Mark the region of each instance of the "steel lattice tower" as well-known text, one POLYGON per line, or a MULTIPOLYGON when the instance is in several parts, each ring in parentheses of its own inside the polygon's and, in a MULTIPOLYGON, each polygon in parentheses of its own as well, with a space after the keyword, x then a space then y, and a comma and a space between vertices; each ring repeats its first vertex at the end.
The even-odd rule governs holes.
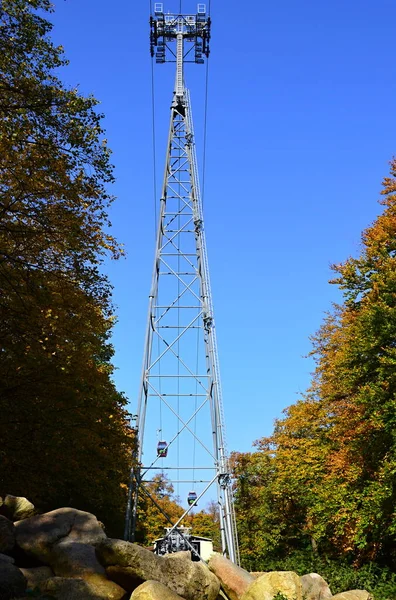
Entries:
POLYGON ((184 63, 189 62, 201 63, 209 56, 210 20, 204 4, 199 4, 195 15, 164 14, 161 3, 155 3, 155 16, 150 18, 151 32, 151 52, 157 63, 172 62, 176 63, 176 77, 172 105, 156 242, 156 249, 150 295, 141 383, 136 422, 138 446, 135 467, 131 471, 125 532, 125 539, 134 541, 138 494, 151 496, 145 484, 156 472, 164 473, 177 489, 188 484, 194 491, 183 516, 171 525, 171 531, 177 531, 182 520, 210 490, 217 489, 222 551, 234 562, 239 562, 239 556, 229 468, 226 450, 220 375, 201 199, 196 156, 190 96, 184 84, 184 63), (152 432, 158 430, 162 451, 153 447, 152 432))

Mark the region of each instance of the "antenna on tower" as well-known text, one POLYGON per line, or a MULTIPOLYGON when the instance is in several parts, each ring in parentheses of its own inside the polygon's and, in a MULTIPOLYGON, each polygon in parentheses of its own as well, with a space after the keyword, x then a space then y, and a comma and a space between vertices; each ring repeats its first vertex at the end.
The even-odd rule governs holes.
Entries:
POLYGON ((154 3, 154 17, 150 16, 150 53, 157 63, 173 62, 177 65, 171 113, 155 251, 137 415, 137 450, 131 472, 125 526, 125 539, 134 541, 137 522, 138 495, 149 497, 170 523, 161 548, 191 549, 194 556, 201 558, 191 536, 186 535, 183 521, 202 498, 212 490, 216 489, 222 552, 234 562, 239 563, 239 553, 229 465, 227 456, 219 365, 203 216, 190 97, 184 82, 184 67, 186 63, 203 64, 210 52, 211 21, 204 4, 199 3, 195 14, 165 14, 162 2, 154 3), (174 522, 161 508, 146 485, 156 470, 167 475, 171 483, 187 487, 185 512, 174 522), (160 440, 156 449, 152 433, 158 430, 157 405, 162 409, 161 417, 166 423, 167 440, 160 440), (196 447, 201 463, 196 464, 196 447), (182 472, 187 479, 180 479, 182 472), (196 477, 198 470, 202 479, 196 477))

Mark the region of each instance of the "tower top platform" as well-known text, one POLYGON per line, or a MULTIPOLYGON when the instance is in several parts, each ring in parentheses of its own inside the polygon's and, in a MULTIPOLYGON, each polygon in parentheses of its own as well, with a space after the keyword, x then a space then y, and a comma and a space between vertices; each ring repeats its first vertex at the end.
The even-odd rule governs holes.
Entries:
POLYGON ((150 50, 151 56, 155 57, 157 63, 176 62, 176 56, 170 45, 173 42, 182 37, 184 42, 188 42, 192 44, 185 53, 183 58, 185 62, 194 62, 200 64, 204 64, 204 57, 208 57, 210 51, 209 46, 210 36, 211 20, 206 11, 206 4, 197 4, 197 12, 194 14, 183 14, 165 13, 163 7, 163 3, 155 3, 154 8, 154 13, 155 17, 150 16, 150 50))

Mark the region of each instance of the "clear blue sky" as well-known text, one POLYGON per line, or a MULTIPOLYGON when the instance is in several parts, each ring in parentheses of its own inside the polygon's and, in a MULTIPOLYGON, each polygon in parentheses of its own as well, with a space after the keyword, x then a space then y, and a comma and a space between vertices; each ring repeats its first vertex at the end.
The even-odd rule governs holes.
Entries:
MULTIPOLYGON (((308 387, 313 363, 302 357, 310 351, 309 335, 317 330, 332 301, 339 299, 338 291, 327 283, 331 275, 329 265, 359 253, 360 232, 379 214, 378 200, 381 180, 388 172, 388 162, 396 151, 395 98, 396 87, 394 46, 396 13, 395 0, 361 0, 246 2, 211 0, 213 32, 209 70, 209 83, 205 218, 221 366, 229 450, 248 451, 255 439, 271 433, 274 419, 308 387)), ((63 71, 62 80, 100 98, 117 178, 113 191, 118 198, 111 211, 114 234, 125 244, 128 258, 107 266, 119 320, 114 332, 116 384, 130 399, 132 413, 136 408, 154 244, 153 160, 151 138, 151 72, 148 36, 149 1, 56 0, 54 38, 64 46, 71 65, 63 71)), ((157 181, 161 181, 173 80, 173 65, 155 65, 157 154, 157 181)), ((202 144, 205 66, 193 65, 187 69, 186 82, 191 90, 198 144, 198 159, 202 159, 202 144)), ((183 12, 193 12, 197 3, 183 0, 183 12)), ((164 9, 177 10, 180 1, 168 0, 164 9)))

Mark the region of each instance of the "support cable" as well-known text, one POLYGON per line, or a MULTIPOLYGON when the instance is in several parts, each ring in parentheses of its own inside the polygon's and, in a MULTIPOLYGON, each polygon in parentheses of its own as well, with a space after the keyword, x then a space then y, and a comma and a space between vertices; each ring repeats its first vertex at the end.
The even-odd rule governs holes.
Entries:
MULTIPOLYGON (((180 415, 180 359, 177 362, 177 414, 180 415)), ((181 201, 181 193, 182 193, 180 181, 178 183, 178 207, 177 226, 180 233, 181 228, 181 220, 180 213, 182 208, 181 201)), ((178 276, 177 283, 177 294, 178 298, 177 303, 177 323, 178 331, 180 331, 180 295, 181 291, 180 284, 180 279, 178 276)), ((180 248, 182 248, 181 232, 177 237, 177 245, 178 249, 177 262, 177 271, 179 275, 181 271, 180 256, 180 248)), ((180 467, 180 419, 178 416, 177 425, 178 436, 177 439, 177 466, 180 467)), ((177 343, 177 356, 180 357, 180 337, 177 343)), ((178 160, 180 164, 182 151, 179 146, 178 153, 178 160)), ((180 490, 179 483, 177 485, 177 496, 179 497, 180 490)), ((177 469, 177 478, 178 482, 180 478, 179 471, 177 469)), ((181 11, 181 0, 180 2, 180 13, 181 11)))
MULTIPOLYGON (((160 395, 159 407, 160 429, 160 441, 164 439, 164 436, 162 428, 162 400, 160 395)), ((159 390, 161 396, 162 394, 162 389, 161 368, 161 362, 160 360, 158 364, 159 384, 159 390)), ((157 349, 159 355, 160 353, 160 339, 158 335, 157 337, 157 349)))
MULTIPOLYGON (((197 411, 198 389, 198 380, 195 383, 195 398, 194 409, 195 415, 193 432, 194 430, 193 451, 193 480, 195 480, 195 471, 196 449, 196 438, 195 440, 196 432, 196 423, 197 417, 196 415, 197 411)), ((197 330, 197 351, 196 368, 196 372, 199 373, 199 347, 200 327, 197 330)))
MULTIPOLYGON (((204 202, 205 192, 205 181, 206 159, 206 151, 207 129, 207 119, 208 97, 209 69, 209 55, 206 61, 205 89, 204 114, 204 123, 203 146, 203 151, 202 174, 202 184, 201 201, 203 206, 204 202)), ((211 12, 211 0, 208 0, 208 15, 210 18, 211 12)))
MULTIPOLYGON (((155 239, 157 232, 157 186, 156 182, 157 178, 156 171, 156 139, 155 116, 155 91, 154 68, 154 60, 155 59, 151 58, 151 88, 152 122, 152 142, 153 164, 153 184, 154 206, 154 233, 155 239)), ((151 9, 151 0, 150 1, 150 11, 151 9)))
POLYGON ((207 131, 208 93, 209 69, 209 61, 207 58, 206 65, 205 88, 204 115, 204 120, 203 143, 203 149, 202 172, 202 182, 201 201, 203 206, 204 202, 205 192, 205 184, 206 162, 206 153, 207 131))

